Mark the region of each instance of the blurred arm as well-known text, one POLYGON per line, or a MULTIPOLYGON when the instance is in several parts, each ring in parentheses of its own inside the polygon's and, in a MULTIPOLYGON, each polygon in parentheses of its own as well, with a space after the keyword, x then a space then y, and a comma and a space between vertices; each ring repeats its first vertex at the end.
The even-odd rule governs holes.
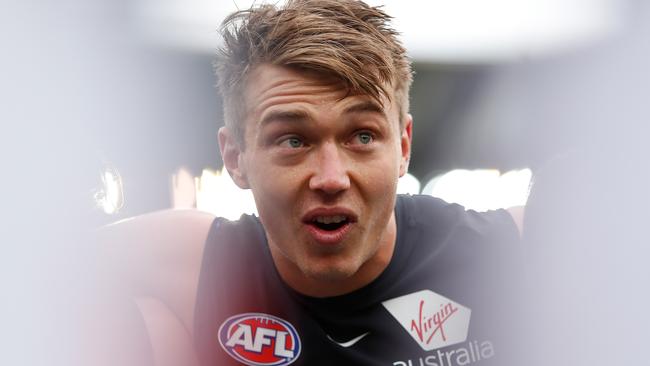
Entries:
POLYGON ((121 221, 102 228, 98 231, 102 255, 101 261, 105 264, 105 273, 116 286, 118 291, 132 298, 156 298, 176 315, 191 337, 193 330, 194 307, 203 251, 210 226, 214 218, 212 215, 194 210, 165 210, 121 221))

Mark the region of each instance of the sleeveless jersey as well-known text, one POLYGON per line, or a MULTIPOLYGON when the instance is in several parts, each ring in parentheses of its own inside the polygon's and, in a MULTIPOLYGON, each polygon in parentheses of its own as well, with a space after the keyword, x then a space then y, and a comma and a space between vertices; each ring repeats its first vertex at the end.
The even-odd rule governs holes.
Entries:
POLYGON ((513 276, 511 260, 518 249, 519 234, 507 210, 499 210, 480 213, 428 196, 399 196, 396 200, 397 239, 392 259, 386 269, 371 283, 349 294, 326 298, 313 298, 297 293, 282 281, 273 264, 263 227, 257 217, 244 215, 237 221, 215 220, 208 236, 201 270, 195 316, 195 344, 202 366, 255 365, 379 365, 414 366, 503 365, 508 358, 513 309, 512 290, 508 285, 513 276))

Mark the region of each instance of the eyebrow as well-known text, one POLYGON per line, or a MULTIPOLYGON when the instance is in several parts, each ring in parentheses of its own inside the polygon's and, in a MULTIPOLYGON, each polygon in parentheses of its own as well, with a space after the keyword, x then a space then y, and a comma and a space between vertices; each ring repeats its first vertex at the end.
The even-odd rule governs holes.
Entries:
POLYGON ((365 101, 357 103, 345 109, 345 113, 364 112, 375 112, 384 114, 383 113, 383 108, 382 108, 375 102, 371 101, 367 100, 369 101, 365 101))
MULTIPOLYGON (((305 121, 311 118, 307 112, 300 110, 290 110, 286 111, 274 111, 266 114, 259 124, 264 125, 275 122, 292 122, 292 123, 305 121)), ((344 110, 344 114, 361 113, 377 113, 385 117, 387 117, 384 110, 378 103, 371 101, 364 101, 348 107, 344 110)))
POLYGON ((367 113, 365 112, 377 113, 385 117, 386 117, 385 111, 380 105, 373 101, 368 100, 353 105, 345 109, 344 113, 367 113))
POLYGON ((306 112, 298 110, 292 110, 290 111, 274 111, 269 113, 264 116, 260 123, 262 125, 268 124, 274 122, 300 122, 309 119, 309 115, 306 112))

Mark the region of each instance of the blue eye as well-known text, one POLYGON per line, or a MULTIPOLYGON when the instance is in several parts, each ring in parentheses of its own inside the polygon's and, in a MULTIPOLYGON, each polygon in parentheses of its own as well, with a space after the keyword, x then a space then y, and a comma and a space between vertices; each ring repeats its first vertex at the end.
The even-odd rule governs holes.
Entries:
POLYGON ((296 137, 291 137, 287 138, 281 143, 291 148, 299 148, 304 146, 304 144, 302 140, 296 137))
POLYGON ((357 135, 358 141, 362 144, 366 145, 371 143, 373 140, 374 139, 371 133, 367 132, 362 132, 358 134, 357 135))

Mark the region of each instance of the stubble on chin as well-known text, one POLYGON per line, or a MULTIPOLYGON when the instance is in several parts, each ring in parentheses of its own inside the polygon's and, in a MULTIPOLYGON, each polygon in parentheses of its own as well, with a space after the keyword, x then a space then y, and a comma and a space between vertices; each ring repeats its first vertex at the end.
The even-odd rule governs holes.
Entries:
POLYGON ((346 268, 342 268, 337 266, 328 266, 323 268, 306 268, 302 270, 303 273, 306 277, 318 282, 322 282, 326 283, 335 284, 338 282, 344 281, 348 279, 354 275, 357 271, 346 268))

